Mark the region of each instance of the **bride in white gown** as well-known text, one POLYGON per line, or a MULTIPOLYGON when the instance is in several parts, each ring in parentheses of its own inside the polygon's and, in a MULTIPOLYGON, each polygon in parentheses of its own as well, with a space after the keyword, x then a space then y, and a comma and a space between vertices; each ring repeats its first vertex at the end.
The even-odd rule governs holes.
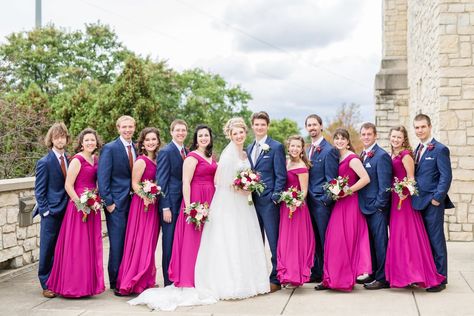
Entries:
POLYGON ((195 268, 195 288, 177 288, 172 285, 164 288, 154 288, 146 290, 136 298, 128 302, 132 305, 145 304, 154 309, 167 310, 173 310, 178 306, 185 306, 211 304, 219 300, 232 299, 241 299, 269 292, 270 288, 268 277, 269 273, 267 265, 262 237, 254 205, 248 205, 246 193, 235 191, 231 184, 238 170, 251 167, 243 149, 247 128, 242 118, 233 118, 227 122, 224 128, 225 133, 231 140, 222 153, 215 176, 216 190, 210 206, 209 220, 204 226, 195 268))

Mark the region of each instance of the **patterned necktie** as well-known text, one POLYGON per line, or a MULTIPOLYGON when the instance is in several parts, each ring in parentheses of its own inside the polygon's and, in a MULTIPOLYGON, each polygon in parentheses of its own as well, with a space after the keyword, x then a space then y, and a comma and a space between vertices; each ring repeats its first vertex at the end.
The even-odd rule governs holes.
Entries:
POLYGON ((311 160, 314 154, 315 148, 316 147, 312 144, 311 143, 309 154, 309 160, 311 160))
POLYGON ((421 158, 422 153, 424 146, 422 143, 418 146, 418 148, 416 156, 415 163, 418 164, 421 158))
POLYGON ((180 151, 181 156, 183 160, 186 158, 186 154, 183 146, 180 151))
POLYGON ((366 151, 365 150, 361 152, 360 157, 361 161, 364 162, 366 155, 366 151))
POLYGON ((254 153, 253 161, 256 162, 259 156, 260 152, 260 143, 257 142, 255 146, 254 153))
POLYGON ((60 161, 60 165, 62 173, 64 177, 65 179, 66 177, 66 173, 67 175, 65 162, 64 160, 64 156, 62 155, 59 157, 60 161))
POLYGON ((133 168, 133 156, 131 150, 131 145, 127 145, 128 156, 130 169, 131 171, 133 168))

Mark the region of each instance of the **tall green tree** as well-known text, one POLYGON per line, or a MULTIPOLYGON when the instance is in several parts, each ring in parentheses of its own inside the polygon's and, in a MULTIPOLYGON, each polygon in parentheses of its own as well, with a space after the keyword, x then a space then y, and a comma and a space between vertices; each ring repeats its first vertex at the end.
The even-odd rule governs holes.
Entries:
POLYGON ((284 144, 289 136, 296 135, 300 135, 300 130, 296 121, 286 118, 280 119, 282 120, 275 119, 271 121, 268 132, 269 136, 278 141, 284 144))

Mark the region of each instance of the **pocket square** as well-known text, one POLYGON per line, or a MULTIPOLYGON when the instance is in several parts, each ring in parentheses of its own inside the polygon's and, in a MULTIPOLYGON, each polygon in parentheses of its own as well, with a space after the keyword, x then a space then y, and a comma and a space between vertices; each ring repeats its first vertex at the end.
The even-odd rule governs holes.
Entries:
POLYGON ((48 211, 50 210, 47 211, 43 213, 43 217, 44 217, 48 216, 50 212, 48 211))
POLYGON ((370 163, 368 163, 364 166, 367 168, 371 168, 371 167, 370 163))
POLYGON ((263 156, 262 158, 266 159, 267 158, 271 158, 268 156, 263 156))
POLYGON ((436 158, 432 157, 426 157, 425 160, 433 160, 436 158))

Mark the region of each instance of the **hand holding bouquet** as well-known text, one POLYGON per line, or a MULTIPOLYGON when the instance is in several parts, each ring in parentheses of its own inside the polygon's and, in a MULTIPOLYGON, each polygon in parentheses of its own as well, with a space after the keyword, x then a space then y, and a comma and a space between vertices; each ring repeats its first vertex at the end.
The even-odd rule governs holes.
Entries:
POLYGON ((304 195, 302 191, 294 187, 291 187, 284 191, 280 194, 279 202, 284 202, 289 209, 290 210, 289 214, 289 218, 292 219, 293 213, 296 211, 297 207, 301 206, 304 202, 304 195))
POLYGON ((148 211, 148 205, 154 203, 159 195, 162 194, 161 189, 162 188, 150 180, 146 180, 144 181, 139 183, 140 187, 138 193, 144 200, 145 208, 145 212, 148 211))
POLYGON ((402 202, 409 196, 418 195, 418 191, 416 187, 416 182, 414 179, 410 179, 406 177, 404 177, 401 181, 396 177, 394 177, 394 183, 392 188, 387 189, 387 191, 394 191, 399 196, 399 200, 397 208, 399 211, 401 208, 402 202))
MULTIPOLYGON (((265 184, 261 180, 259 173, 255 172, 250 169, 242 169, 244 170, 239 170, 236 176, 233 181, 233 187, 238 190, 242 190, 250 193, 255 192, 260 195, 265 189, 265 184)), ((253 203, 251 194, 248 194, 248 205, 252 205, 253 203)))
POLYGON ((101 211, 103 207, 103 202, 96 190, 91 190, 87 189, 79 196, 79 200, 75 201, 74 202, 76 206, 77 210, 83 213, 82 222, 87 222, 87 218, 91 211, 93 211, 96 213, 101 211))
POLYGON ((192 224, 194 225, 196 230, 201 230, 201 229, 204 224, 204 222, 208 221, 209 209, 209 205, 206 203, 203 204, 199 202, 194 202, 189 205, 189 206, 185 208, 184 212, 186 216, 186 221, 188 224, 192 224))
POLYGON ((323 187, 327 192, 327 193, 333 200, 337 200, 347 195, 351 195, 353 193, 352 192, 348 184, 348 177, 346 177, 338 176, 338 177, 325 184, 323 187))

